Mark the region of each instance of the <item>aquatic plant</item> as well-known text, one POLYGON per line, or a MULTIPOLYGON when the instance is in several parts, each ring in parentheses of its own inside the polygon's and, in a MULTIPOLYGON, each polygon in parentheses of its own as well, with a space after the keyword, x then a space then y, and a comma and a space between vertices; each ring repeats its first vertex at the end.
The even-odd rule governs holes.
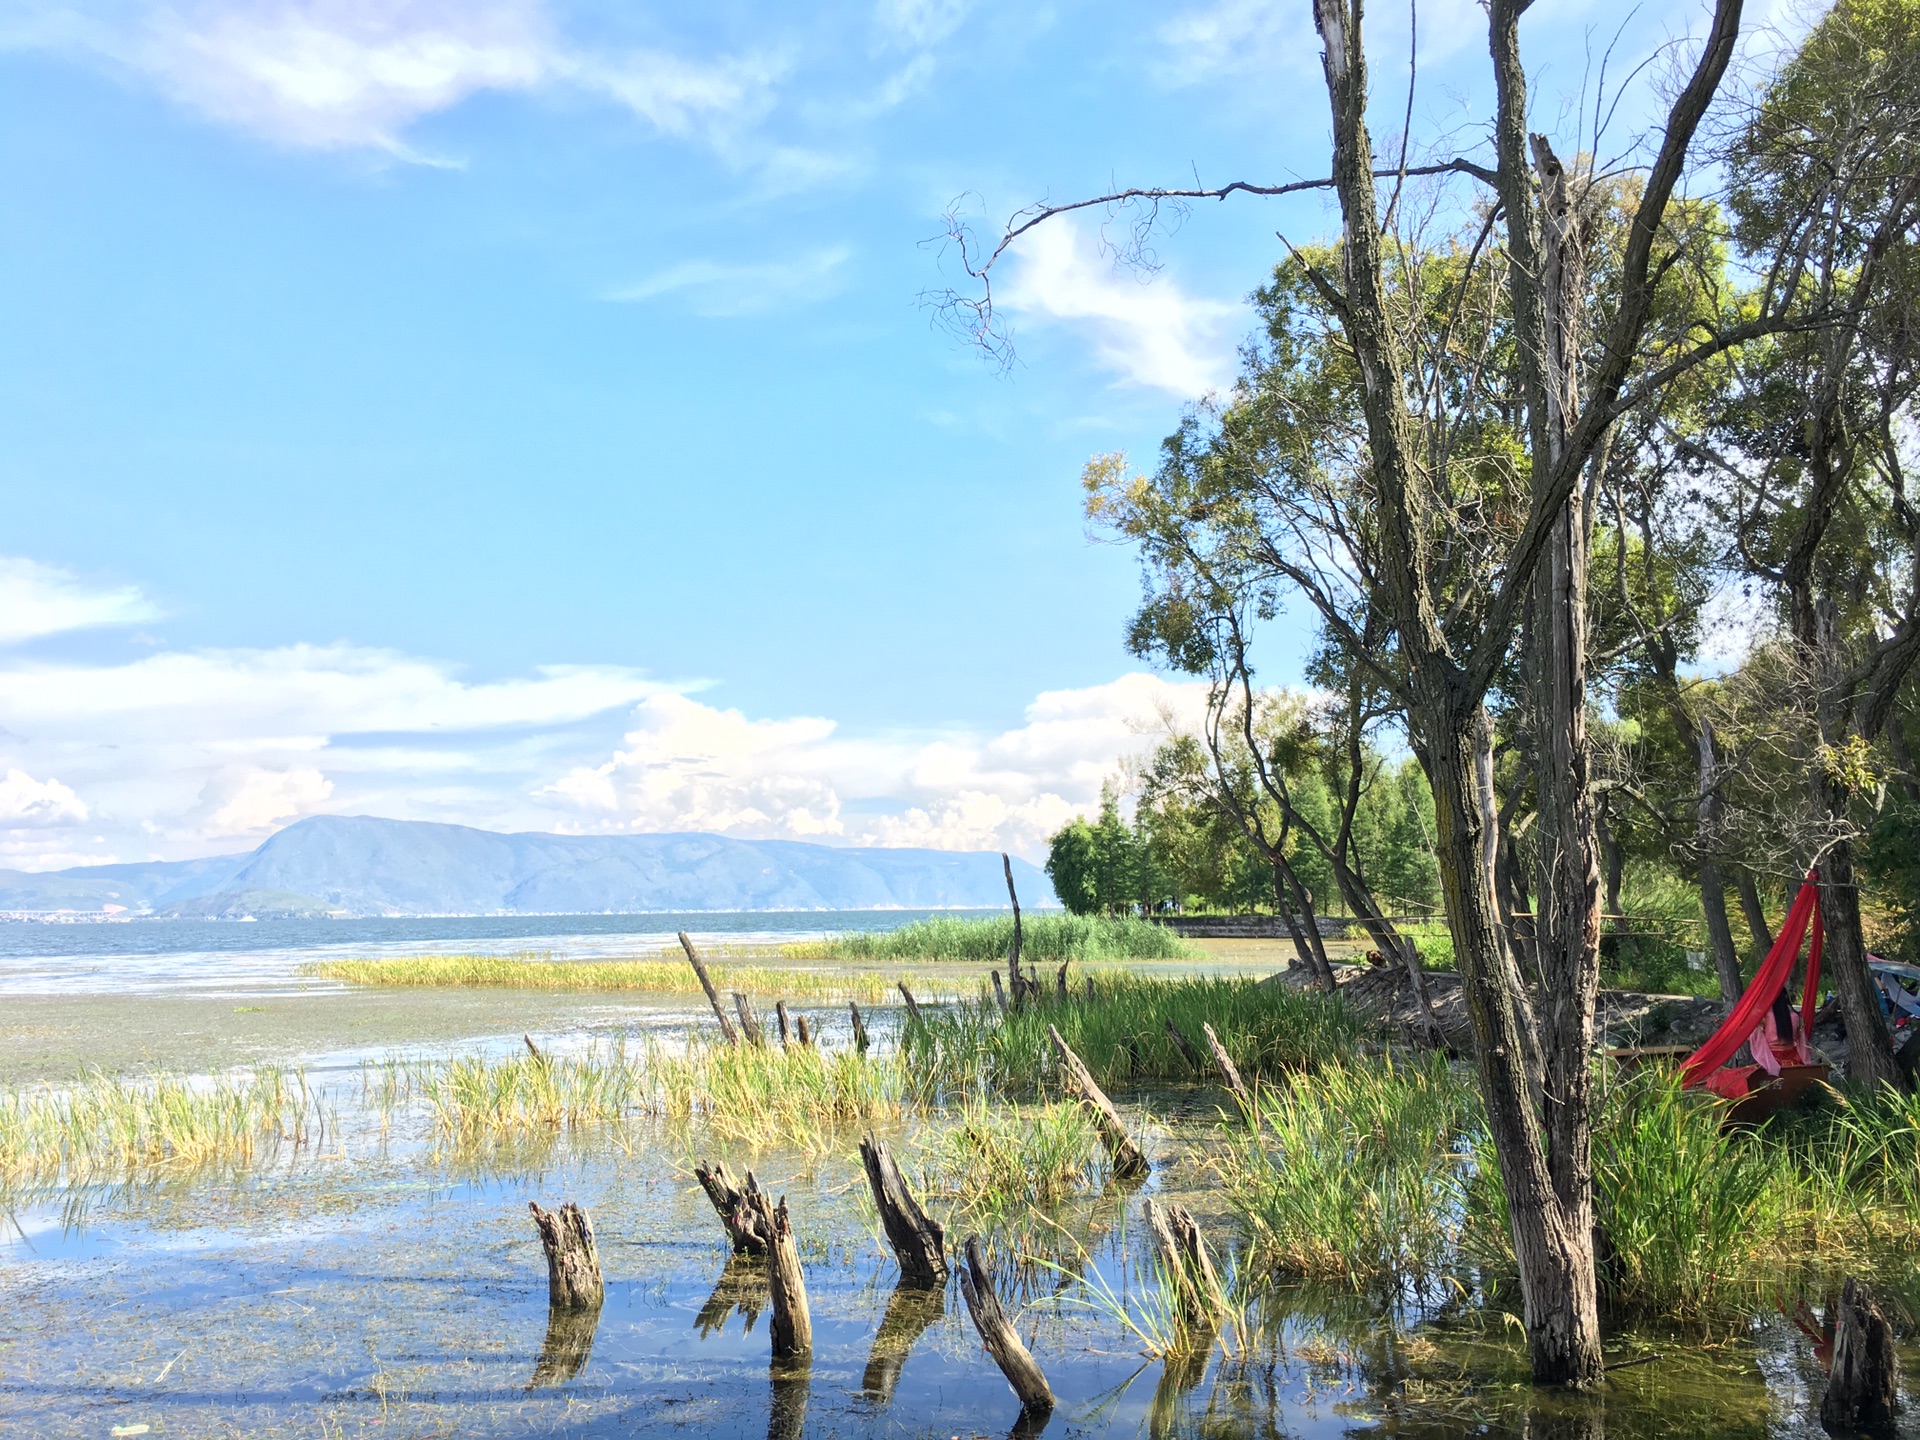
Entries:
POLYGON ((1107 1176, 1106 1154, 1096 1126, 1082 1105, 1068 1101, 1024 1106, 976 1095, 939 1114, 915 1141, 921 1160, 921 1186, 925 1195, 943 1198, 950 1204, 951 1226, 964 1222, 985 1226, 1027 1209, 1048 1207, 1077 1192, 1100 1188, 1107 1176))
MULTIPOLYGON (((981 917, 938 916, 887 931, 853 932, 824 940, 783 945, 783 953, 797 959, 815 959, 1004 962, 1012 945, 1013 921, 1011 914, 981 917)), ((1203 953, 1167 927, 1139 918, 1042 914, 1022 918, 1022 957, 1037 964, 1057 965, 1061 962, 1139 959, 1172 960, 1199 958, 1203 953)))
MULTIPOLYGON (((342 959, 302 965, 300 973, 366 986, 507 988, 549 991, 640 991, 671 994, 700 994, 700 983, 685 960, 564 961, 537 955, 425 955, 376 959, 342 959)), ((806 998, 852 999, 874 1003, 898 999, 897 984, 903 981, 927 996, 952 991, 952 982, 898 971, 881 974, 794 967, 715 964, 707 967, 717 989, 779 999, 806 998)))

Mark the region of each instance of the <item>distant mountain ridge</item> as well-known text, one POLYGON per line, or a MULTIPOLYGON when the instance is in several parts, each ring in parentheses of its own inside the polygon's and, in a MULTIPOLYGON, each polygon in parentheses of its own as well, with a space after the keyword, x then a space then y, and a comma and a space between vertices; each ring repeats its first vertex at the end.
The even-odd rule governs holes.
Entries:
MULTIPOLYGON (((0 913, 123 913, 181 918, 456 915, 880 909, 1005 908, 1006 890, 999 854, 931 850, 836 847, 790 841, 756 841, 700 833, 598 836, 495 832, 431 822, 324 816, 295 822, 247 854, 188 861, 86 866, 42 874, 0 870, 0 913)), ((1026 861, 1012 861, 1023 904, 1058 905, 1045 873, 1026 861)))

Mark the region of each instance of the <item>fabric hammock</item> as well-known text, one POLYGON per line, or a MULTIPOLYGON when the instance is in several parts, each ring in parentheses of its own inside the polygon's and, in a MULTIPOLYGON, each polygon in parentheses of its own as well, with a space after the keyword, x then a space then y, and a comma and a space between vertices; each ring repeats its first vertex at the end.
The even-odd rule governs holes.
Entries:
POLYGON ((1810 871, 1790 908, 1778 936, 1749 985, 1718 1030, 1682 1064, 1682 1084, 1690 1087, 1707 1082, 1749 1040, 1762 1068, 1777 1073, 1778 1062, 1810 1064, 1809 1036, 1818 992, 1823 942, 1817 871, 1810 871), (1798 1024, 1791 1035, 1773 1036, 1769 1047, 1762 1029, 1785 985, 1810 927, 1812 938, 1798 1024), (1775 1065, 1767 1065, 1761 1057, 1763 1049, 1771 1049, 1775 1065))

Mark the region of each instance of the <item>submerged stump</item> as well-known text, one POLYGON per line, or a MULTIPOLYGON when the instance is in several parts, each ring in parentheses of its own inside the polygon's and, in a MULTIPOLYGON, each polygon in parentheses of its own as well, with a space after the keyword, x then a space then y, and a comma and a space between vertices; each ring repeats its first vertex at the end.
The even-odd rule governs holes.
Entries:
POLYGON ((732 1022, 723 1008, 717 991, 689 935, 683 931, 678 933, 678 939, 710 1003, 724 1037, 730 1043, 738 1043, 739 1038, 732 1022))
POLYGON ((1065 1073, 1069 1085, 1092 1112, 1110 1155, 1115 1175, 1125 1178, 1147 1175, 1151 1167, 1145 1153, 1129 1133, 1117 1111, 1080 1058, 1064 1040, 1056 1026, 1048 1024, 1048 1034, 1065 1073))
POLYGON ((795 1017, 795 1026, 798 1044, 803 1047, 811 1047, 813 1043, 808 1018, 803 1014, 795 1017))
POLYGON ((765 1043, 764 1031, 747 995, 741 992, 731 992, 735 1007, 739 1017, 742 1032, 747 1040, 755 1046, 764 1047, 765 1043))
POLYGON ((999 1011, 1003 1016, 1007 1014, 1009 1006, 1006 993, 1002 983, 999 971, 995 969, 990 974, 993 992, 999 1011))
POLYGON ((926 1214, 913 1195, 885 1143, 869 1135, 860 1141, 860 1152, 877 1211, 900 1266, 903 1284, 925 1288, 942 1285, 950 1272, 944 1252, 944 1229, 926 1214))
POLYGON ((865 1055, 869 1048, 869 1037, 860 1011, 856 1001, 850 1000, 849 1005, 855 1046, 858 1053, 865 1055))
POLYGON ((548 1268, 550 1308, 557 1310, 579 1311, 599 1309, 604 1297, 604 1288, 591 1222, 587 1212, 573 1202, 563 1203, 555 1212, 542 1209, 536 1201, 528 1204, 541 1239, 548 1268))
POLYGON ((793 1042, 789 1012, 785 1000, 776 1001, 776 1014, 781 1045, 783 1049, 790 1048, 793 1042))
POLYGON ((1830 1380, 1820 1406, 1821 1425, 1830 1432, 1892 1435, 1896 1402, 1897 1363, 1891 1325, 1873 1299, 1867 1284, 1850 1277, 1845 1283, 1838 1305, 1830 1380))
POLYGON ((1172 1018, 1168 1017, 1165 1022, 1165 1026, 1167 1034, 1195 1074, 1204 1074, 1207 1066, 1191 1042, 1178 1027, 1172 1018))
POLYGON ((1224 1292, 1195 1219, 1185 1207, 1175 1204, 1158 1204, 1150 1197, 1143 1202, 1143 1212, 1164 1265, 1175 1286, 1175 1317, 1184 1331, 1204 1331, 1210 1340, 1224 1305, 1224 1292))
POLYGON ((760 1226, 757 1212, 748 1202, 751 1195, 762 1192, 754 1175, 749 1171, 743 1184, 737 1183, 724 1161, 695 1167, 695 1175, 726 1229, 734 1254, 764 1256, 769 1248, 767 1236, 760 1226))
POLYGON ((919 1022, 922 1017, 918 1002, 904 980, 898 982, 898 988, 904 1000, 910 1019, 914 1022, 919 1022))
POLYGON ((748 1195, 746 1203, 766 1239, 772 1310, 770 1329, 773 1356, 779 1360, 792 1360, 811 1355, 812 1333, 808 1299, 787 1204, 783 1196, 775 1206, 764 1191, 756 1186, 748 1195))
POLYGON ((1043 1415, 1051 1411, 1056 1401, 1045 1376, 1018 1335, 1000 1303, 983 1260, 978 1235, 968 1236, 960 1276, 961 1288, 971 1316, 989 1355, 993 1358, 1026 1410, 1043 1415))
POLYGON ((1203 1022, 1202 1029, 1205 1040, 1224 1081, 1236 1101, 1247 1115, 1251 1116, 1254 1112, 1254 1099, 1232 1059, 1208 1022, 1203 1022))

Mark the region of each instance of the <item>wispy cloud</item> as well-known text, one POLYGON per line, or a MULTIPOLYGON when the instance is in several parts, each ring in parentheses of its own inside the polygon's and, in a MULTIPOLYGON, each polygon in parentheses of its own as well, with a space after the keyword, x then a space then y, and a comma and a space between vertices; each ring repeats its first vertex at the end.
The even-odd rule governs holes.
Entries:
POLYGON ((159 618, 159 609, 135 586, 100 587, 87 584, 67 570, 23 558, 0 556, 0 645, 16 644, 30 639, 82 629, 140 624, 159 618))
POLYGON ((1017 269, 1002 298, 1009 309, 1027 317, 1065 323, 1087 335, 1099 363, 1131 382, 1190 399, 1226 384, 1235 354, 1235 320, 1244 313, 1240 306, 1189 295, 1166 275, 1137 276, 1119 271, 1097 243, 1063 216, 1029 232, 1019 243, 1017 269))
POLYGON ((609 292, 606 299, 617 302, 640 302, 679 295, 696 314, 718 317, 735 317, 760 314, 789 305, 811 303, 831 295, 840 288, 839 272, 852 253, 850 247, 838 246, 815 250, 789 260, 742 264, 700 258, 675 264, 638 283, 609 292))
POLYGON ((930 47, 946 39, 958 28, 972 8, 971 0, 878 0, 875 10, 875 25, 882 37, 893 45, 910 48, 930 47))

